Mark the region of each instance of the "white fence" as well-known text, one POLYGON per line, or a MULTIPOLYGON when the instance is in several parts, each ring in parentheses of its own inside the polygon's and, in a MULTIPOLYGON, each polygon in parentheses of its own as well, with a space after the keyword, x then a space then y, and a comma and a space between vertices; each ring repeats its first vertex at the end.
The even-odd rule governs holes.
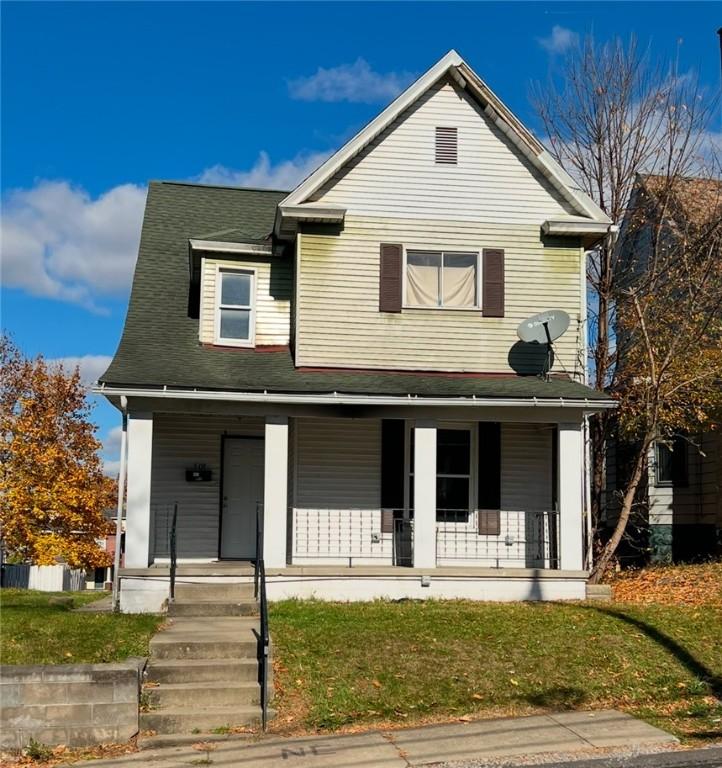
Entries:
POLYGON ((85 590, 85 571, 70 568, 66 565, 59 564, 50 566, 20 565, 3 565, 3 587, 25 588, 52 592, 85 590))

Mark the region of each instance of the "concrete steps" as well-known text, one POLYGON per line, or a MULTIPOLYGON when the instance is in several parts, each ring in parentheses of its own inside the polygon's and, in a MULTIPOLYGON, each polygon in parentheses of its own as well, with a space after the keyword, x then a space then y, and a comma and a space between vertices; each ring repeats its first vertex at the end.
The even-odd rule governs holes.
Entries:
POLYGON ((260 705, 260 688, 257 681, 241 681, 229 680, 224 682, 206 682, 200 687, 197 682, 191 682, 164 684, 154 688, 146 689, 147 699, 150 709, 185 707, 191 699, 195 708, 211 708, 219 706, 242 705, 260 705))
POLYGON ((224 602, 216 599, 210 600, 177 599, 168 606, 168 617, 203 617, 226 616, 258 616, 258 603, 254 600, 247 600, 236 602, 224 602))
POLYGON ((175 599, 180 600, 215 600, 219 601, 254 600, 254 586, 252 582, 226 584, 222 583, 188 583, 178 582, 175 588, 175 599))
POLYGON ((151 639, 144 691, 144 710, 140 717, 141 733, 167 737, 185 734, 199 735, 226 732, 229 728, 255 728, 261 721, 259 670, 257 657, 260 622, 252 584, 180 584, 176 585, 176 600, 169 605, 169 626, 151 639))
POLYGON ((203 707, 176 707, 144 712, 140 716, 140 731, 151 731, 157 734, 197 734, 200 738, 205 733, 222 733, 228 729, 246 727, 251 728, 258 727, 261 722, 261 710, 259 706, 203 707))
POLYGON ((240 683, 258 681, 258 666, 256 658, 245 658, 243 659, 199 659, 193 660, 159 659, 153 660, 147 669, 146 676, 147 681, 161 684, 198 683, 212 683, 220 680, 225 681, 236 681, 240 683))

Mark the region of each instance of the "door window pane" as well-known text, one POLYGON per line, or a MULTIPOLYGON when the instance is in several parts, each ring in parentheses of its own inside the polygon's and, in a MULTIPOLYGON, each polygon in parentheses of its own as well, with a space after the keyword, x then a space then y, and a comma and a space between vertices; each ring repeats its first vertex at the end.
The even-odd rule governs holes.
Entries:
POLYGON ((222 279, 221 294, 221 305, 232 305, 249 307, 251 303, 251 283, 252 277, 249 273, 233 272, 224 272, 220 274, 222 279))
POLYGON ((250 324, 250 310, 244 309, 220 309, 220 337, 226 339, 231 339, 246 340, 250 338, 249 334, 250 324))

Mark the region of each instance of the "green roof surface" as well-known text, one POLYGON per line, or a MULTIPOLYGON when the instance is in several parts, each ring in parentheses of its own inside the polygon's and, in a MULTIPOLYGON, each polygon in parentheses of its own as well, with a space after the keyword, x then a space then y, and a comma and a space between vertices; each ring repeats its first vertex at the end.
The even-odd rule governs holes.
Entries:
POLYGON ((216 187, 170 182, 150 182, 138 258, 123 335, 111 365, 99 381, 110 386, 169 387, 261 392, 407 395, 446 397, 471 396, 509 398, 584 398, 607 401, 608 396, 580 384, 557 378, 547 382, 534 376, 502 376, 486 377, 460 374, 412 373, 296 369, 289 349, 259 350, 214 348, 198 343, 198 319, 189 315, 188 240, 199 233, 242 232, 259 234, 272 232, 277 203, 286 196, 286 192, 216 187))

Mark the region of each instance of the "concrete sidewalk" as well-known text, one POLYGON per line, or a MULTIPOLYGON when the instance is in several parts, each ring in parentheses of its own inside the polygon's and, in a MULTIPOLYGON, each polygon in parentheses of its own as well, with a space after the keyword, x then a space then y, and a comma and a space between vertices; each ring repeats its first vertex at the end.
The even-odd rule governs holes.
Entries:
POLYGON ((429 764, 507 758, 520 755, 570 753, 601 747, 639 747, 677 743, 674 737, 628 715, 611 710, 594 712, 569 712, 560 714, 478 721, 391 731, 377 731, 351 735, 286 738, 271 737, 246 740, 227 738, 211 741, 208 753, 190 745, 146 750, 120 758, 87 762, 94 768, 131 768, 136 765, 149 765, 161 768, 178 768, 202 764, 223 768, 277 768, 292 766, 303 768, 404 768, 429 764))

